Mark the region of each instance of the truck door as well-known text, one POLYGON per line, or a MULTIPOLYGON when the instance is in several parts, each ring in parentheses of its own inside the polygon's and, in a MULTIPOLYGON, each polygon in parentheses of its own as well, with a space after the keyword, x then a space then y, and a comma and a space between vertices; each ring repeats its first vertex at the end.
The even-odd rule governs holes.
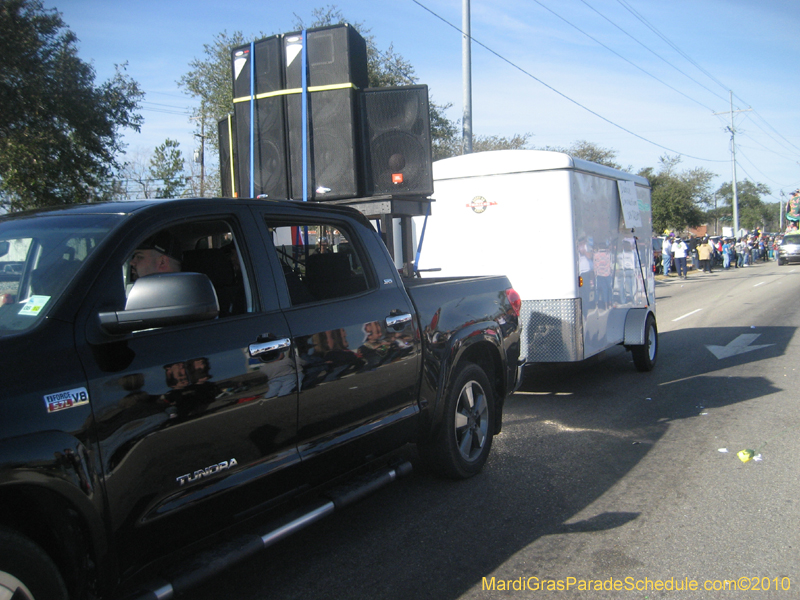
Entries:
MULTIPOLYGON (((296 443, 297 421, 297 389, 289 381, 278 385, 259 356, 274 358, 291 345, 288 327, 269 286, 257 286, 257 264, 264 259, 259 231, 255 230, 256 246, 246 242, 253 225, 233 214, 202 215, 176 223, 153 225, 113 255, 90 294, 84 327, 85 337, 78 347, 89 381, 89 392, 95 416, 100 462, 105 478, 109 512, 123 568, 144 554, 152 558, 232 523, 245 511, 264 506, 298 486, 291 466, 300 464, 296 443), (128 288, 151 276, 145 263, 155 257, 160 262, 166 255, 178 264, 181 271, 205 273, 216 289, 220 311, 217 319, 111 335, 99 325, 98 314, 124 307, 128 288)), ((289 352, 282 369, 293 374, 295 366, 289 352)))
POLYGON ((393 267, 380 272, 371 257, 385 258, 385 249, 379 249, 377 237, 365 241, 364 233, 369 231, 367 224, 356 224, 336 216, 298 219, 282 219, 264 212, 262 216, 268 242, 274 253, 274 272, 283 274, 285 313, 292 335, 300 376, 298 427, 299 450, 304 461, 339 469, 347 465, 362 463, 367 455, 374 455, 396 443, 392 435, 411 437, 412 416, 417 413, 420 349, 413 309, 393 267))

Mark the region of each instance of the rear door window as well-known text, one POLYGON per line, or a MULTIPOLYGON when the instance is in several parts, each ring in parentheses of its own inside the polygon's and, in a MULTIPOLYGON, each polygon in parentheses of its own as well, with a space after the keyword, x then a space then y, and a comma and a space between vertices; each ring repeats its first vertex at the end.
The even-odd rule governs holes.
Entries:
POLYGON ((369 276, 365 269, 367 261, 346 230, 332 223, 317 222, 301 224, 267 223, 273 244, 276 250, 292 304, 296 305, 356 295, 371 289, 369 276))

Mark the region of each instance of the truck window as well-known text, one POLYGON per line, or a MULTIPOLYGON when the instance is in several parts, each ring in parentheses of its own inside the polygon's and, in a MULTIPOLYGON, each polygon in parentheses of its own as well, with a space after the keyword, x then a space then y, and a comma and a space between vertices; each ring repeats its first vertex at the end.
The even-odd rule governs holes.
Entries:
POLYGON ((185 223, 155 232, 140 240, 129 256, 123 269, 127 290, 136 279, 160 272, 195 272, 205 274, 211 281, 215 289, 220 309, 219 318, 253 311, 247 270, 244 265, 232 225, 223 219, 185 223))
POLYGON ((267 224, 279 259, 292 303, 296 305, 354 295, 366 291, 369 287, 364 268, 365 262, 355 244, 351 244, 351 236, 343 229, 332 224, 319 223, 309 224, 267 224))

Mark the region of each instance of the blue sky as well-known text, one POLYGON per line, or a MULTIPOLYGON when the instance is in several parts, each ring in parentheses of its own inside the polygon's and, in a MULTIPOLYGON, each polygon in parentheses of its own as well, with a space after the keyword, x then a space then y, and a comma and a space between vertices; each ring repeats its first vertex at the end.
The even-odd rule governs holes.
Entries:
MULTIPOLYGON (((489 0, 471 0, 472 45, 473 129, 476 134, 508 136, 530 132, 533 146, 566 146, 581 139, 618 151, 617 163, 637 169, 657 165, 660 155, 682 155, 681 169, 702 167, 716 174, 715 186, 731 180, 729 91, 733 91, 737 148, 737 177, 766 184, 773 192, 769 202, 800 187, 800 2, 794 0, 489 0)), ((203 46, 221 32, 242 31, 247 39, 292 30, 296 15, 310 23, 313 8, 336 5, 349 21, 366 24, 381 49, 392 48, 413 64, 420 83, 428 84, 433 101, 453 104, 448 116, 458 120, 463 111, 461 34, 444 21, 461 28, 463 0, 343 0, 327 3, 305 0, 289 2, 238 0, 234 3, 205 0, 139 0, 130 3, 113 0, 44 0, 45 7, 58 9, 79 39, 80 56, 94 65, 99 82, 112 76, 115 63, 128 62, 128 71, 146 93, 143 132, 126 134, 129 152, 148 154, 168 137, 179 141, 187 157, 194 147, 193 125, 186 116, 194 101, 182 93, 176 82, 187 71, 190 60, 203 56, 203 46)))

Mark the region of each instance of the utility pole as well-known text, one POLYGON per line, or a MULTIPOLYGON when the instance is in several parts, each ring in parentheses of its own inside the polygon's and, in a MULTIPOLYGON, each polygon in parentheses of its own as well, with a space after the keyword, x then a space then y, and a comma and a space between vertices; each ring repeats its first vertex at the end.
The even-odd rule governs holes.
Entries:
POLYGON ((779 232, 783 233, 783 218, 784 210, 783 206, 784 202, 785 194, 783 190, 780 190, 779 209, 779 232))
MULTIPOLYGON (((730 90, 730 126, 726 128, 731 134, 732 171, 732 191, 733 195, 732 202, 734 235, 737 239, 739 235, 738 202, 737 177, 736 169, 735 140, 734 112, 746 112, 752 109, 740 110, 734 111, 733 106, 733 92, 730 90)), ((726 113, 713 113, 717 115, 726 113)))
POLYGON ((471 73, 471 35, 470 12, 470 0, 462 0, 462 62, 463 96, 462 145, 462 154, 468 154, 472 153, 472 101, 471 94, 472 90, 471 73))
POLYGON ((194 137, 199 138, 201 143, 199 154, 195 152, 194 162, 200 164, 200 191, 199 196, 204 198, 205 186, 205 176, 204 159, 205 141, 206 137, 205 132, 205 101, 201 101, 201 111, 199 117, 190 117, 190 120, 199 119, 201 126, 201 130, 200 134, 195 133, 194 137))

